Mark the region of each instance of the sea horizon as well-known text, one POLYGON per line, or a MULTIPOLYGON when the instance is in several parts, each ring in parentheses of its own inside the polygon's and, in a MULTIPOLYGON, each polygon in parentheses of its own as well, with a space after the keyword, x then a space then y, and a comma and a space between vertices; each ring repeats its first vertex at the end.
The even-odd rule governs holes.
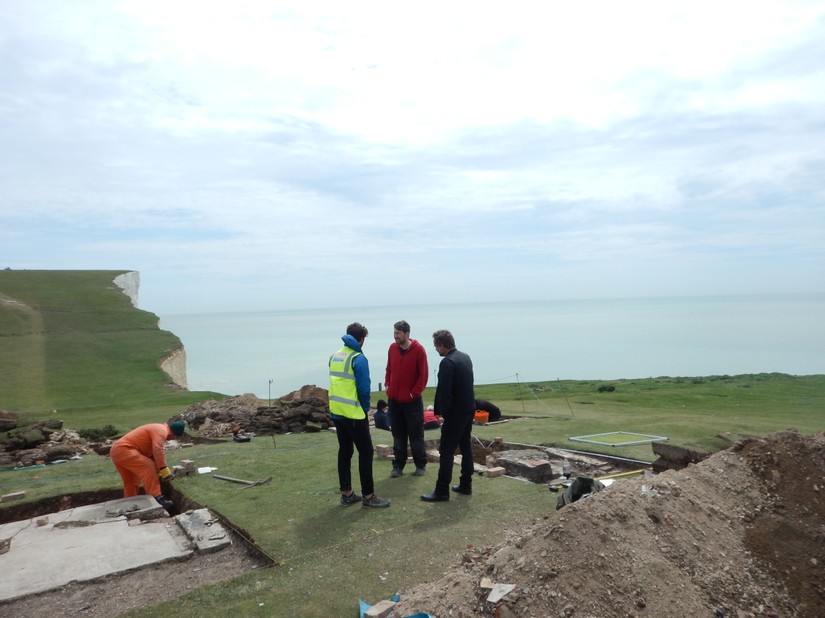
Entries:
MULTIPOLYGON (((498 305, 570 303, 641 301, 672 301, 742 299, 764 300, 769 299, 819 299, 825 301, 825 292, 794 292, 786 293, 709 294, 630 296, 604 296, 586 297, 540 298, 514 301, 514 300, 486 301, 484 305, 498 305)), ((327 306, 313 306, 307 305, 287 308, 280 307, 250 310, 229 309, 209 311, 178 311, 156 314, 172 318, 189 316, 288 313, 308 311, 323 311, 332 310, 327 306)), ((345 305, 335 309, 339 311, 355 311, 365 309, 369 310, 405 307, 412 309, 432 307, 432 302, 418 302, 401 305, 389 303, 383 304, 361 304, 345 305)), ((460 307, 477 305, 470 301, 458 302, 442 303, 442 307, 460 307)), ((141 307, 144 311, 150 309, 141 307)))
POLYGON ((431 333, 443 327, 453 331, 458 348, 472 356, 477 384, 550 381, 560 379, 612 380, 667 376, 688 377, 758 373, 825 374, 825 294, 765 294, 522 301, 475 303, 384 305, 337 308, 282 309, 204 313, 180 313, 160 316, 160 327, 180 337, 186 351, 189 390, 209 390, 231 395, 251 393, 263 399, 284 395, 307 384, 327 387, 326 360, 339 346, 347 324, 358 320, 371 331, 363 350, 370 363, 373 391, 383 383, 387 349, 392 342, 392 324, 403 318, 411 324, 411 335, 426 347, 430 369, 429 385, 434 387, 439 359, 432 346, 431 333))

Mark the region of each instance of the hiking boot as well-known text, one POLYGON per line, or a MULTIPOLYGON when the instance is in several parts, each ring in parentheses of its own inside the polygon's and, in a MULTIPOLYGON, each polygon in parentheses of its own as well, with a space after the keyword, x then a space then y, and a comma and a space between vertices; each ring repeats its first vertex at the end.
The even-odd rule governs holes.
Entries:
POLYGON ((425 473, 425 467, 417 467, 414 473, 412 474, 415 476, 423 476, 425 473))
POLYGON ((451 487, 453 492, 465 495, 472 495, 472 491, 471 487, 464 486, 460 485, 455 485, 451 487))
POLYGON ((403 475, 403 471, 399 468, 393 467, 391 472, 390 477, 395 478, 399 477, 403 475))
POLYGON ((363 499, 362 506, 364 508, 386 508, 390 506, 390 500, 381 498, 376 495, 378 494, 373 494, 371 497, 363 499))
POLYGON ((354 492, 349 495, 341 495, 340 500, 340 506, 349 506, 362 500, 362 496, 359 495, 354 492))

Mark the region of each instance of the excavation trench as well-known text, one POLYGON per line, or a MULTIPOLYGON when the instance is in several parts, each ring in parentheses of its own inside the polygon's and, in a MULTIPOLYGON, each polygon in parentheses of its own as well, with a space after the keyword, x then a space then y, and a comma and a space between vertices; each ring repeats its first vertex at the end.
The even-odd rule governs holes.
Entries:
MULTIPOLYGON (((594 478, 618 475, 650 468, 652 464, 644 461, 577 450, 570 450, 531 444, 507 442, 500 438, 486 441, 474 436, 472 440, 473 458, 477 473, 482 474, 491 474, 497 469, 504 475, 523 479, 531 482, 550 485, 564 480, 565 462, 569 465, 570 475, 594 478)), ((439 439, 425 441, 428 457, 433 462, 438 461, 439 439)))
MULTIPOLYGON (((45 591, 12 598, 0 603, 0 615, 13 615, 19 618, 42 616, 46 607, 52 616, 69 616, 78 615, 104 617, 117 616, 131 609, 160 603, 202 586, 233 578, 248 572, 271 566, 276 562, 258 546, 246 531, 235 525, 211 507, 208 511, 226 532, 231 543, 216 552, 194 551, 183 557, 158 562, 139 568, 112 573, 97 578, 87 579, 77 572, 78 579, 45 591)), ((121 490, 107 489, 65 495, 5 508, 0 511, 0 525, 30 520, 37 526, 49 515, 72 509, 105 503, 122 498, 121 490)), ((173 487, 169 495, 179 513, 192 512, 204 508, 173 487)), ((21 553, 22 559, 12 551, 2 557, 6 562, 32 560, 30 556, 21 553)), ((169 525, 169 518, 163 518, 152 522, 145 522, 140 526, 169 525)), ((78 569, 77 565, 68 559, 65 569, 78 569)), ((36 565, 20 565, 11 564, 10 568, 32 567, 36 565)), ((120 549, 113 543, 112 553, 120 549)))

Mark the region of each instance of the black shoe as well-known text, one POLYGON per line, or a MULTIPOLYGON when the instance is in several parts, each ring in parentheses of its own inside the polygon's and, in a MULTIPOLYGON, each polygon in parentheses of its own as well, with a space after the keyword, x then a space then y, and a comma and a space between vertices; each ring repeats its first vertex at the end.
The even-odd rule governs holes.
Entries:
POLYGON ((420 500, 427 502, 434 502, 449 501, 449 494, 444 494, 430 493, 428 494, 424 494, 420 496, 420 500))
POLYGON ((453 492, 465 495, 472 495, 472 491, 471 487, 468 487, 459 485, 451 486, 453 492))

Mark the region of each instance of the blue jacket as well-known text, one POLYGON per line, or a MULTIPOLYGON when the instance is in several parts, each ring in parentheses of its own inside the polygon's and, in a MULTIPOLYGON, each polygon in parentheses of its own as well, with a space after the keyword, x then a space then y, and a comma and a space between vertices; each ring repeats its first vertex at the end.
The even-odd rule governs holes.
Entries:
POLYGON ((359 401, 364 412, 368 415, 370 409, 371 387, 371 382, 368 361, 364 355, 361 347, 352 335, 346 334, 341 338, 345 346, 362 353, 354 358, 352 363, 353 371, 355 375, 356 387, 359 401))

